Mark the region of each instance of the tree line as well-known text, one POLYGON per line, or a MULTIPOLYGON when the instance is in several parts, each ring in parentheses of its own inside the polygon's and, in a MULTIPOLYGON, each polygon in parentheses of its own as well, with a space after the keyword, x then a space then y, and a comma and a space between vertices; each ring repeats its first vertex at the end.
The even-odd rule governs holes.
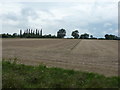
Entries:
MULTIPOLYGON (((22 30, 20 30, 20 34, 15 33, 11 34, 6 33, 8 34, 3 33, 5 34, 0 34, 0 37, 5 38, 64 38, 66 35, 66 30, 65 29, 61 29, 57 31, 57 35, 58 36, 49 34, 47 35, 43 35, 42 33, 42 29, 40 30, 36 29, 34 30, 30 29, 25 30, 22 34, 22 30)), ((116 40, 120 39, 120 38, 114 35, 110 34, 111 35, 107 34, 103 37, 105 38, 97 38, 92 35, 90 35, 87 33, 82 34, 80 35, 78 30, 74 30, 73 32, 72 30, 71 36, 75 39, 103 39, 112 40, 116 40)))

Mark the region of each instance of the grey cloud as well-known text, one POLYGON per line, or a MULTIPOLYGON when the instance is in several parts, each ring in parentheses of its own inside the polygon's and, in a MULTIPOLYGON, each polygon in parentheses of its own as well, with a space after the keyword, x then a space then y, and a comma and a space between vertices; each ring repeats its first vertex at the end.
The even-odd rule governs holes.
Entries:
POLYGON ((10 20, 17 21, 18 20, 18 16, 14 13, 10 13, 6 14, 1 15, 3 16, 3 20, 10 20))
MULTIPOLYGON (((39 19, 37 20, 41 20, 39 24, 43 26, 42 27, 43 29, 44 34, 50 34, 48 33, 55 34, 61 28, 65 28, 67 31, 67 36, 71 36, 71 34, 72 30, 77 29, 78 29, 82 32, 86 32, 88 29, 88 32, 92 33, 94 36, 99 37, 103 36, 103 32, 105 31, 109 33, 114 33, 114 30, 117 30, 117 23, 113 22, 113 19, 108 20, 100 19, 99 19, 100 15, 99 16, 93 15, 96 9, 97 5, 99 6, 96 2, 96 4, 92 6, 92 12, 90 12, 90 15, 89 15, 83 11, 77 10, 79 11, 75 10, 75 11, 71 9, 70 11, 69 8, 70 7, 73 5, 78 5, 78 3, 73 3, 75 4, 69 3, 36 3, 22 3, 23 5, 23 7, 20 13, 20 15, 17 15, 11 12, 10 14, 4 15, 4 17, 6 20, 11 19, 9 20, 19 21, 19 24, 14 27, 12 27, 10 25, 4 25, 4 30, 8 30, 9 28, 10 27, 12 28, 11 33, 13 29, 14 31, 12 32, 18 31, 20 31, 17 29, 24 29, 33 27, 31 25, 32 22, 29 22, 29 18, 30 16, 33 21, 39 19), (68 16, 66 16, 61 19, 54 19, 54 13, 51 12, 51 10, 56 9, 60 9, 64 10, 64 6, 65 8, 67 7, 69 11, 69 12, 73 12, 73 14, 68 16), (41 12, 39 11, 44 11, 45 13, 50 15, 53 19, 48 19, 44 18, 44 19, 36 12, 41 12), (106 27, 104 27, 104 24, 109 22, 112 23, 112 26, 106 27), (42 21, 46 23, 45 25, 42 25, 42 22, 42 21), (98 20, 94 20, 98 18, 99 20, 97 21, 98 20), (109 29, 112 28, 112 30, 109 29), (5 27, 7 26, 7 28, 5 27), (97 29, 94 29, 95 28, 97 29)), ((34 28, 37 28, 34 26, 33 24, 34 28)), ((39 27, 40 29, 41 27, 41 26, 39 27)), ((67 9, 66 12, 67 14, 67 9)))
POLYGON ((21 13, 23 18, 24 16, 25 18, 29 16, 30 16, 34 19, 37 19, 38 17, 38 16, 35 11, 34 9, 30 8, 26 8, 22 9, 21 13))

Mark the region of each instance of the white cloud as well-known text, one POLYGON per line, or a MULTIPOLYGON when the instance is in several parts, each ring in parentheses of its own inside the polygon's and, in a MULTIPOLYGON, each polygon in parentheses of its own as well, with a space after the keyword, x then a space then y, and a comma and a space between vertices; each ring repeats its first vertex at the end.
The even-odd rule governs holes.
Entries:
POLYGON ((5 21, 7 22, 3 21, 4 26, 5 25, 10 25, 15 26, 19 24, 19 22, 17 21, 9 20, 5 21))
MULTIPOLYGON (((102 31, 100 31, 100 28, 105 30, 108 27, 113 26, 115 27, 111 27, 113 30, 116 29, 118 16, 117 7, 117 1, 111 0, 106 0, 102 1, 94 0, 90 0, 90 2, 86 0, 81 0, 81 2, 77 3, 54 3, 55 4, 47 2, 47 5, 45 2, 43 6, 40 2, 35 4, 29 3, 19 3, 21 2, 13 3, 3 3, 2 8, 3 6, 3 8, 0 15, 3 19, 4 32, 8 32, 10 25, 15 27, 12 27, 13 32, 17 32, 19 31, 15 29, 18 28, 24 28, 22 29, 31 28, 36 28, 40 29, 41 27, 44 28, 44 31, 47 35, 47 31, 49 33, 55 34, 57 30, 61 28, 65 28, 69 34, 67 35, 70 36, 71 31, 77 28, 81 31, 79 32, 82 33, 86 32, 92 34, 96 34, 92 31, 101 32, 102 34, 102 31), (103 24, 103 27, 107 27, 105 29, 99 26, 99 25, 103 24), (33 4, 34 6, 34 7, 32 6, 33 4), (7 28, 5 28, 6 26, 7 28), (98 29, 99 27, 99 31, 98 29), (104 2, 106 3, 103 3, 104 2), (94 29, 95 28, 97 29, 94 29)), ((110 31, 112 32, 111 29, 110 31)))
POLYGON ((88 3, 92 2, 96 2, 94 1, 101 2, 105 2, 103 3, 108 2, 118 2, 120 0, 43 0, 45 1, 41 0, 33 0, 35 1, 31 0, 1 0, 1 2, 82 2, 83 3, 90 2, 88 3))
POLYGON ((3 15, 6 14, 13 13, 17 15, 19 15, 21 11, 22 7, 23 8, 21 4, 19 3, 1 3, 1 7, 2 7, 0 16, 2 13, 3 15))
POLYGON ((109 27, 113 25, 110 23, 106 23, 105 22, 104 27, 109 27))

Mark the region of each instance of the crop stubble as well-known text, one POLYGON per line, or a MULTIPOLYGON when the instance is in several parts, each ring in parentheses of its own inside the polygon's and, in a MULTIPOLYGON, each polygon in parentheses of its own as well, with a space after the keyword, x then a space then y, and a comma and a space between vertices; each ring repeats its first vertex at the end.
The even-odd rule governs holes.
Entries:
POLYGON ((52 66, 65 68, 70 69, 85 71, 94 72, 106 75, 107 76, 117 76, 118 74, 118 41, 112 40, 89 40, 71 39, 3 39, 3 44, 2 42, 3 47, 2 50, 3 58, 12 58, 16 57, 19 58, 20 61, 19 62, 30 65, 37 65, 41 63, 43 63, 47 65, 48 66, 52 66))

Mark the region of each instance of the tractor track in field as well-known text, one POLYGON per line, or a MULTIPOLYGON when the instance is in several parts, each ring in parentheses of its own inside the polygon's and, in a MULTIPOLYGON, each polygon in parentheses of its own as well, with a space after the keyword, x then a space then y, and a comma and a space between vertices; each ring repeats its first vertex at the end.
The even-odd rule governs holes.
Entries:
POLYGON ((77 47, 77 45, 83 40, 80 40, 70 49, 73 50, 77 47))

